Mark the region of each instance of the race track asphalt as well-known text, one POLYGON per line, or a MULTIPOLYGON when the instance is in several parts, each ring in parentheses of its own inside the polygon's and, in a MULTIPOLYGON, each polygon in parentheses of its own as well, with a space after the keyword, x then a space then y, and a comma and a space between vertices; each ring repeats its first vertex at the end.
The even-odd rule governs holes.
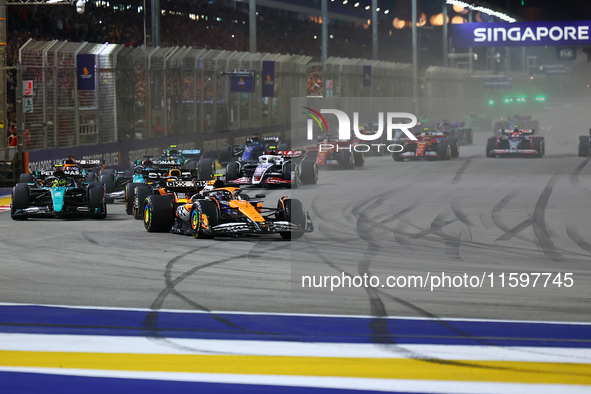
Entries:
POLYGON ((368 157, 365 166, 351 171, 322 169, 318 186, 305 186, 296 190, 266 190, 268 206, 275 206, 278 198, 286 194, 301 200, 313 219, 317 231, 290 243, 276 237, 221 238, 201 241, 186 236, 147 233, 142 223, 125 214, 122 204, 109 205, 109 217, 103 221, 38 219, 15 223, 7 212, 0 213, 0 228, 4 237, 0 249, 0 302, 164 309, 187 309, 229 311, 318 313, 353 315, 506 319, 548 321, 591 321, 591 209, 591 159, 576 157, 578 135, 588 134, 587 106, 560 106, 538 115, 548 151, 544 158, 485 158, 485 142, 490 133, 476 132, 473 146, 461 147, 460 158, 445 162, 394 162, 390 156, 368 157), (302 276, 336 276, 373 274, 381 279, 377 288, 302 288, 302 276), (478 277, 483 285, 431 289, 432 276, 444 275, 478 277), (411 276, 426 278, 424 288, 381 287, 388 276, 411 276), (515 289, 509 286, 510 273, 529 274, 527 287, 524 278, 515 289), (572 273, 573 287, 552 283, 558 274, 572 273), (552 273, 551 279, 543 287, 544 275, 533 287, 534 273, 552 273), (503 288, 500 275, 505 274, 503 288))

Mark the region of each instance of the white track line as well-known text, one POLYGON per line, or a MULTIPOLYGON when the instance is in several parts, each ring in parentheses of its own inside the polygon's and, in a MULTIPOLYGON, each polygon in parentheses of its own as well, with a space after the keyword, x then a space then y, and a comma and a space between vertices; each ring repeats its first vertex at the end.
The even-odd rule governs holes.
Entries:
POLYGON ((466 318, 454 318, 442 317, 432 318, 426 317, 396 316, 378 317, 367 315, 355 315, 321 314, 291 313, 275 312, 254 312, 232 311, 208 311, 173 309, 160 309, 156 310, 148 308, 134 308, 95 306, 62 305, 46 304, 13 303, 0 303, 0 306, 33 306, 74 309, 129 311, 136 312, 151 312, 174 313, 197 314, 256 315, 267 316, 282 316, 305 317, 330 318, 380 319, 399 320, 436 321, 480 322, 503 323, 549 324, 574 325, 587 325, 591 326, 591 322, 552 321, 518 320, 486 319, 466 318))
POLYGON ((120 336, 22 334, 0 333, 0 351, 109 353, 142 354, 186 354, 308 357, 371 358, 391 358, 400 359, 409 358, 455 360, 572 363, 591 364, 591 349, 581 348, 511 347, 448 345, 388 345, 337 343, 316 343, 273 341, 167 338, 161 339, 155 338, 120 336))

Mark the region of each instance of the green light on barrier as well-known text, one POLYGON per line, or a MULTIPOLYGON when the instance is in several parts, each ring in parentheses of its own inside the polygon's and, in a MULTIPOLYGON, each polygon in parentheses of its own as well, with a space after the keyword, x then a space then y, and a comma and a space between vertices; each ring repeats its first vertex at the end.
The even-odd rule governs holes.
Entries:
POLYGON ((492 99, 488 101, 489 106, 490 105, 494 105, 495 101, 494 103, 494 99, 493 101, 492 99))
POLYGON ((540 102, 544 102, 546 101, 546 97, 544 96, 538 96, 534 98, 534 100, 540 102))
POLYGON ((513 102, 513 99, 511 98, 505 98, 504 101, 504 103, 508 104, 509 103, 513 102))
POLYGON ((517 97, 516 101, 519 102, 525 103, 526 102, 526 98, 524 97, 517 97))

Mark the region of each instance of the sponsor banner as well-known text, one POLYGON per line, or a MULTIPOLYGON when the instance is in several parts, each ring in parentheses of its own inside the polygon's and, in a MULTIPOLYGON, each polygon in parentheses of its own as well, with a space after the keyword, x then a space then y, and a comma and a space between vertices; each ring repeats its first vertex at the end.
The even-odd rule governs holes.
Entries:
POLYGON ((590 36, 591 26, 591 21, 544 21, 539 22, 495 23, 477 23, 451 24, 453 46, 462 48, 471 47, 499 47, 522 46, 567 46, 578 45, 591 46, 590 36))
MULTIPOLYGON (((118 142, 104 144, 34 151, 29 152, 29 171, 51 169, 63 159, 73 155, 75 159, 104 160, 105 166, 124 170, 129 169, 131 161, 141 160, 146 156, 151 156, 157 159, 162 155, 163 149, 167 149, 171 144, 183 149, 196 148, 195 134, 184 134, 151 139, 140 139, 122 140, 118 142)), ((285 131, 289 126, 282 125, 257 128, 243 129, 225 133, 221 139, 219 133, 207 133, 200 136, 201 140, 199 144, 203 147, 203 151, 219 152, 222 146, 229 145, 227 140, 257 134, 270 133, 277 135, 285 131)))
POLYGON ((557 56, 558 60, 576 60, 576 48, 572 47, 568 47, 570 48, 557 48, 557 56))
POLYGON ((263 77, 262 88, 262 97, 274 97, 274 86, 275 74, 274 76, 275 68, 275 61, 263 61, 262 70, 263 77))
POLYGON ((79 91, 95 91, 95 63, 96 65, 95 55, 87 54, 78 54, 77 57, 77 87, 79 91))
POLYGON ((231 92, 240 92, 249 93, 254 92, 254 79, 252 74, 244 73, 234 73, 231 78, 230 88, 231 92))

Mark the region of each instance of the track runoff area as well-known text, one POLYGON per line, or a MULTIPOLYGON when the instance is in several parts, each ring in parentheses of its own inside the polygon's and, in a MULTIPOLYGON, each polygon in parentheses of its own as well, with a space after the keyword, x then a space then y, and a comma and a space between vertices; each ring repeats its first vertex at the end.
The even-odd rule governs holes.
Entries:
POLYGON ((460 158, 447 161, 394 162, 390 156, 368 157, 364 167, 348 170, 321 169, 319 185, 290 190, 265 189, 270 206, 286 193, 303 201, 317 230, 295 241, 257 237, 198 240, 180 235, 147 233, 141 223, 126 215, 121 204, 111 204, 105 221, 44 219, 13 222, 8 213, 0 213, 0 226, 5 234, 0 269, 0 379, 3 393, 235 392, 270 393, 398 392, 403 393, 588 393, 591 389, 591 315, 589 307, 591 223, 585 213, 591 200, 591 159, 576 156, 577 136, 587 134, 587 105, 560 103, 536 116, 546 139, 546 155, 539 159, 485 158, 485 145, 491 131, 475 132, 474 145, 460 147, 460 158), (307 286, 301 278, 344 277, 378 277, 377 286, 307 286), (439 287, 402 285, 402 277, 465 277, 468 284, 443 283, 439 287), (534 282, 535 273, 552 273, 548 283, 534 282), (510 274, 518 274, 518 286, 509 285, 510 274), (470 283, 471 277, 486 278, 475 287, 470 283), (386 285, 389 277, 395 278, 397 286, 386 285), (573 279, 566 287, 565 274, 573 279))

